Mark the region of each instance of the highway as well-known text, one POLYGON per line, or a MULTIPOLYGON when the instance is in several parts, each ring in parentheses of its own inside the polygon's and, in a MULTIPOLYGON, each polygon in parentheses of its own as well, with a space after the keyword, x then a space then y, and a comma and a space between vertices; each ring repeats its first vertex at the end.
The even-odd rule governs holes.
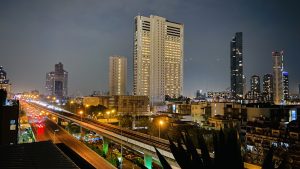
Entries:
POLYGON ((109 124, 103 123, 98 122, 98 121, 82 117, 78 114, 76 114, 62 110, 54 110, 38 104, 37 103, 27 102, 35 108, 53 115, 56 116, 56 119, 62 119, 66 121, 76 123, 84 128, 97 133, 105 137, 130 148, 150 155, 157 158, 157 155, 154 148, 155 146, 173 167, 178 168, 178 165, 173 155, 170 150, 169 145, 169 141, 152 136, 127 129, 109 124))
POLYGON ((143 143, 154 146, 157 148, 170 152, 169 144, 168 140, 160 139, 157 137, 152 136, 138 132, 127 129, 109 124, 103 123, 101 123, 95 120, 89 119, 84 117, 81 119, 80 115, 78 115, 71 113, 60 111, 54 111, 33 103, 30 104, 34 106, 36 106, 35 107, 45 111, 48 111, 62 118, 66 119, 79 123, 82 127, 89 126, 93 126, 100 129, 109 131, 137 141, 143 142, 143 143))
POLYGON ((55 143, 63 143, 79 155, 93 166, 96 168, 115 169, 117 169, 116 168, 100 156, 95 152, 89 148, 83 143, 79 141, 69 134, 62 128, 53 122, 49 120, 45 119, 44 122, 44 127, 40 127, 37 125, 33 125, 33 129, 35 133, 36 139, 38 141, 42 141, 51 140, 55 143))

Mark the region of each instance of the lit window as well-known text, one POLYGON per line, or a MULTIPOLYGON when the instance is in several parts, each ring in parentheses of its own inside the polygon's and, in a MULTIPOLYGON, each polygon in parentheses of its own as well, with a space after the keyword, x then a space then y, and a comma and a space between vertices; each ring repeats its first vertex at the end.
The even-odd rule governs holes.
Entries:
POLYGON ((15 124, 16 121, 14 120, 10 120, 10 123, 11 125, 15 124))

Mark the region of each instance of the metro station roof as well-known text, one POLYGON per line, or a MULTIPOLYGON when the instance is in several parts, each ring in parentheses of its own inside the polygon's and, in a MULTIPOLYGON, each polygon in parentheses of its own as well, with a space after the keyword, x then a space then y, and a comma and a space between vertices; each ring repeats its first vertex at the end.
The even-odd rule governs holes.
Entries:
POLYGON ((17 169, 24 169, 28 168, 33 169, 52 169, 56 168, 73 169, 79 169, 79 167, 70 159, 55 145, 49 141, 40 142, 21 144, 16 145, 0 146, 1 157, 0 160, 0 168, 17 169))

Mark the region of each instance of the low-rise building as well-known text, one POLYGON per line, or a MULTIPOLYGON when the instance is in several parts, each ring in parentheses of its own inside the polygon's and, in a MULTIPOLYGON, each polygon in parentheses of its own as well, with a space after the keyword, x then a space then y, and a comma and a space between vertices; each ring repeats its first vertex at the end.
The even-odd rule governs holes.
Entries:
POLYGON ((7 102, 7 94, 5 90, 1 89, 0 90, 0 145, 8 145, 17 144, 18 142, 18 136, 19 116, 19 102, 17 101, 11 101, 7 102))
POLYGON ((240 121, 237 119, 227 118, 223 116, 219 115, 212 117, 208 119, 209 127, 210 127, 216 130, 220 130, 222 127, 222 129, 233 128, 239 129, 240 127, 240 121))
POLYGON ((205 110, 208 105, 208 103, 206 102, 192 102, 191 105, 191 111, 192 121, 198 123, 202 123, 200 122, 205 121, 204 114, 205 116, 205 110))
POLYGON ((150 111, 149 108, 149 98, 146 96, 127 95, 121 95, 117 96, 111 96, 109 100, 109 107, 110 109, 114 109, 119 113, 136 113, 138 114, 143 113, 147 113, 150 111))
POLYGON ((96 106, 100 104, 100 98, 98 97, 83 97, 83 105, 94 106, 96 106))
POLYGON ((112 96, 86 96, 82 98, 82 102, 81 103, 85 106, 96 106, 100 105, 104 106, 108 108, 110 105, 110 101, 109 101, 111 97, 112 96))

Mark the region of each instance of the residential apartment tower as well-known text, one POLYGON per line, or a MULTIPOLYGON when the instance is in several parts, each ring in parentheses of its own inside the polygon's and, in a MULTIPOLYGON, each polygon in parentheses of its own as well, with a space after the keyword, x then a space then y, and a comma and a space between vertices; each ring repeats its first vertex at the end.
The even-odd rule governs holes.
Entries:
POLYGON ((243 65, 243 42, 242 38, 243 36, 242 32, 237 32, 233 38, 230 44, 230 56, 231 76, 231 89, 232 97, 235 99, 242 99, 243 97, 244 82, 243 65))
POLYGON ((133 89, 135 95, 143 95, 148 96, 152 105, 161 103, 165 100, 165 95, 169 95, 171 97, 177 97, 182 94, 183 82, 183 76, 184 36, 184 28, 183 24, 169 21, 165 18, 158 16, 151 15, 150 17, 140 16, 135 17, 134 46, 134 83, 133 89))
POLYGON ((122 56, 111 56, 109 59, 109 94, 112 95, 126 95, 127 76, 127 58, 122 56))

